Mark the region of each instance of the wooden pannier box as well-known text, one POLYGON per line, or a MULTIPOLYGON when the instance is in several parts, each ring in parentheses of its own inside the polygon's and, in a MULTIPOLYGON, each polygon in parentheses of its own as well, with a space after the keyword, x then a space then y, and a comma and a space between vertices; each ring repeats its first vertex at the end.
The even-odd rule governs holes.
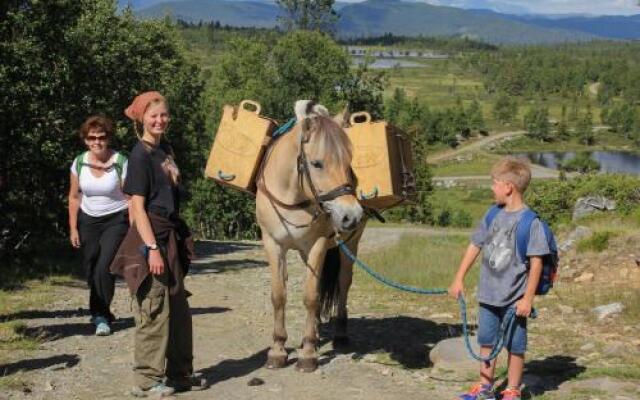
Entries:
POLYGON ((380 210, 414 202, 416 197, 416 188, 411 147, 409 142, 399 129, 388 124, 384 121, 371 122, 371 115, 365 112, 353 113, 350 120, 351 126, 345 130, 353 145, 353 153, 352 168, 358 180, 356 191, 358 198, 364 206, 380 210))
POLYGON ((222 117, 208 160, 205 171, 206 176, 212 178, 218 182, 246 192, 255 193, 256 189, 255 178, 268 142, 275 125, 274 121, 260 116, 261 106, 256 102, 249 100, 244 100, 236 107, 225 105, 222 117), (252 106, 255 110, 249 110, 247 106, 252 106))

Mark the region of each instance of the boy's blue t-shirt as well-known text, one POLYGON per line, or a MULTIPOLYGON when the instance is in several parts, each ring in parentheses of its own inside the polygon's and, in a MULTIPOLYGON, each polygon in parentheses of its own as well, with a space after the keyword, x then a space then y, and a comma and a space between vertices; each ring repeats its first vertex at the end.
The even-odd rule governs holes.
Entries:
MULTIPOLYGON (((510 305, 522 297, 526 290, 528 271, 527 267, 521 260, 516 249, 516 229, 519 221, 526 207, 518 211, 511 212, 500 210, 488 228, 486 224, 486 214, 471 237, 472 243, 482 249, 482 259, 477 298, 482 303, 500 307, 510 305)), ((536 218, 531 225, 529 242, 526 256, 541 256, 551 253, 540 220, 536 218)))

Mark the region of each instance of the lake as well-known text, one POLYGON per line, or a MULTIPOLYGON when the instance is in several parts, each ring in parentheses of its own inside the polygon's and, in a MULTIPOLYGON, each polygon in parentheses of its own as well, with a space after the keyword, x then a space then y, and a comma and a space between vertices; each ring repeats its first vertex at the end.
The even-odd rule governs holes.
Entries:
MULTIPOLYGON (((369 67, 373 69, 390 69, 396 67, 410 67, 408 68, 417 67, 424 67, 426 65, 415 62, 404 60, 393 59, 387 58, 377 58, 369 67)), ((353 57, 353 63, 358 65, 364 63, 364 58, 360 57, 353 57)))
MULTIPOLYGON (((588 153, 592 159, 596 160, 600 165, 600 172, 609 173, 621 173, 640 174, 640 154, 621 151, 593 151, 588 153)), ((576 156, 576 152, 527 152, 515 154, 516 156, 525 157, 533 163, 549 168, 558 169, 559 164, 576 156)))

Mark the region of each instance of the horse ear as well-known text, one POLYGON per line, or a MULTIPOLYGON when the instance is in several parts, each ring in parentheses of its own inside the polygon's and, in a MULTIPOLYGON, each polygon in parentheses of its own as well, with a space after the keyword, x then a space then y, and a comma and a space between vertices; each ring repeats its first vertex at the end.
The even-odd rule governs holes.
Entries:
POLYGON ((338 114, 333 117, 333 119, 341 128, 345 128, 349 126, 350 114, 348 110, 348 104, 346 104, 343 110, 338 114))

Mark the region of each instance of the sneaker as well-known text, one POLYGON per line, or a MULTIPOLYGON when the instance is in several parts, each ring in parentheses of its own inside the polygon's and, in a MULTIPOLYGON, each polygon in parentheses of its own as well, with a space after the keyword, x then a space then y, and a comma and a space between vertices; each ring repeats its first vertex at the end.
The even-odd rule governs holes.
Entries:
POLYGON ((178 379, 167 378, 167 385, 173 388, 176 392, 195 391, 205 390, 205 389, 209 388, 209 385, 205 378, 195 374, 190 376, 178 379))
POLYGON ((466 393, 460 395, 454 400, 496 400, 495 395, 492 389, 492 385, 484 385, 479 383, 475 385, 466 393))
POLYGON ((107 336, 111 334, 111 331, 109 323, 107 319, 103 317, 99 316, 100 317, 95 317, 92 322, 96 325, 96 329, 95 334, 97 336, 107 336))
POLYGON ((134 386, 130 392, 133 397, 144 398, 150 396, 161 398, 168 397, 174 394, 175 392, 174 388, 167 386, 163 383, 158 383, 148 388, 143 388, 138 386, 134 386))
POLYGON ((511 388, 509 388, 501 392, 502 398, 502 400, 521 400, 521 391, 517 389, 511 388))

